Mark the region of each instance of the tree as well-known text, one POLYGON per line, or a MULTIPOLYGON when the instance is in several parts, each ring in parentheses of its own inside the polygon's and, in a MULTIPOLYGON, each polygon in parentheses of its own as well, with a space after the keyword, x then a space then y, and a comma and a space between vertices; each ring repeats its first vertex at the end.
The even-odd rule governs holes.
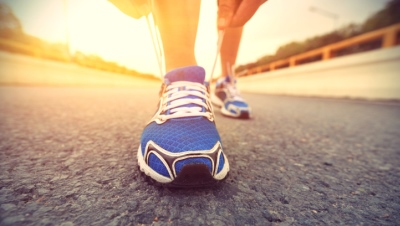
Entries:
POLYGON ((16 17, 12 11, 9 6, 3 3, 0 3, 0 37, 4 37, 11 38, 16 35, 20 35, 23 33, 22 26, 20 22, 17 17, 16 17))
POLYGON ((362 33, 364 33, 381 28, 400 22, 400 0, 392 0, 381 10, 374 14, 365 21, 362 26, 362 33))

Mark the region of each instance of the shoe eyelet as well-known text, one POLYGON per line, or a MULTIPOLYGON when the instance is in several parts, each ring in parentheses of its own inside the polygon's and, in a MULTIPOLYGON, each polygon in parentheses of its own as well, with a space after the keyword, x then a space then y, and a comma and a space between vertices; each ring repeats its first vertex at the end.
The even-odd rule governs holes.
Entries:
POLYGON ((165 122, 166 120, 166 118, 160 115, 158 118, 159 121, 161 122, 165 122))

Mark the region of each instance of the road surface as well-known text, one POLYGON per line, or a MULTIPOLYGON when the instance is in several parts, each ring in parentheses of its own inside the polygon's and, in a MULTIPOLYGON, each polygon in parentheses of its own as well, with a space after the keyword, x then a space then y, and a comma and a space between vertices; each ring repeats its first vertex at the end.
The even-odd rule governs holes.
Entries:
POLYGON ((139 173, 135 156, 142 130, 156 109, 158 89, 29 87, 0 87, 0 225, 231 225, 400 225, 400 106, 396 103, 386 103, 332 99, 244 94, 253 109, 254 117, 250 120, 237 120, 224 117, 216 110, 217 124, 231 167, 230 176, 220 187, 206 189, 176 190, 154 186, 139 173))

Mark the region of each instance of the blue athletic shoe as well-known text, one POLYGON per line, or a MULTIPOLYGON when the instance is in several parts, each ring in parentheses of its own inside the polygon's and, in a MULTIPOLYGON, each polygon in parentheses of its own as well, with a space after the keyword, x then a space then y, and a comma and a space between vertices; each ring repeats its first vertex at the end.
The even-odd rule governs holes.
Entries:
POLYGON ((223 180, 227 175, 229 170, 229 163, 223 151, 219 134, 216 128, 211 104, 208 84, 204 82, 205 76, 205 72, 203 68, 196 66, 174 69, 165 75, 164 82, 160 94, 160 99, 157 111, 145 128, 142 134, 140 144, 137 155, 140 170, 157 182, 179 187, 192 187, 212 185, 219 181, 223 180))
POLYGON ((237 118, 241 118, 246 119, 250 118, 251 109, 244 99, 241 96, 236 86, 236 79, 230 76, 226 76, 221 78, 217 81, 215 91, 211 98, 213 104, 221 108, 221 113, 224 115, 237 118))

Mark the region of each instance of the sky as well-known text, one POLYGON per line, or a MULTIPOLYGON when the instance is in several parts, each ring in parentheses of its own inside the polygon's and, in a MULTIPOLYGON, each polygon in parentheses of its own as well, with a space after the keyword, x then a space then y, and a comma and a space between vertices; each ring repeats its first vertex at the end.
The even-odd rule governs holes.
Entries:
MULTIPOLYGON (((79 51, 89 54, 96 54, 107 60, 113 61, 132 69, 145 73, 159 75, 159 70, 145 18, 136 20, 125 15, 106 0, 0 0, 10 6, 15 14, 20 20, 25 32, 51 42, 65 43, 69 39, 71 52, 79 51)), ((278 47, 292 41, 301 41, 313 36, 323 34, 350 23, 361 23, 369 16, 383 7, 389 0, 269 0, 259 8, 257 12, 245 26, 236 66, 237 65, 253 62, 265 55, 274 54, 278 47), (310 6, 338 15, 337 21, 320 13, 311 11, 310 6)), ((204 67, 209 75, 216 55, 217 33, 215 26, 217 8, 215 0, 203 0, 202 3, 195 51, 198 64, 204 67)), ((219 76, 220 70, 219 63, 214 74, 219 76)))

